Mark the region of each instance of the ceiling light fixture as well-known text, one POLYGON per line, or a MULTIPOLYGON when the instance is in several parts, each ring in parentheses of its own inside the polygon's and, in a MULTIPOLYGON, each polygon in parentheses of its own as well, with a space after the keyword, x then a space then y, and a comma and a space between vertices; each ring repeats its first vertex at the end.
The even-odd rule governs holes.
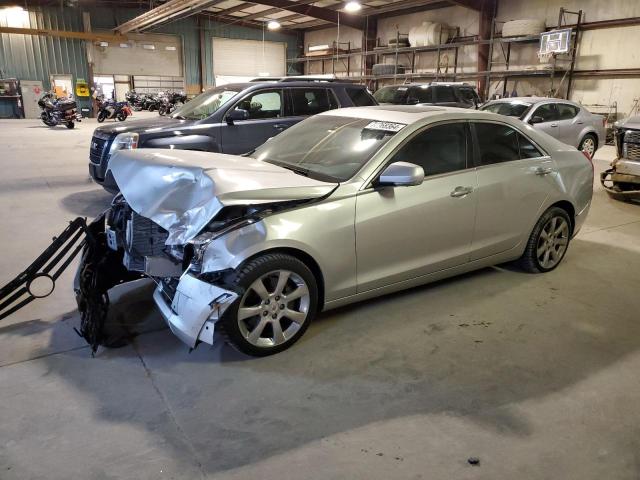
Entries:
POLYGON ((362 6, 359 1, 348 1, 345 5, 344 9, 348 12, 356 12, 360 10, 361 10, 362 6))
POLYGON ((267 28, 270 30, 278 30, 281 26, 281 25, 278 21, 274 20, 270 20, 267 25, 267 28))

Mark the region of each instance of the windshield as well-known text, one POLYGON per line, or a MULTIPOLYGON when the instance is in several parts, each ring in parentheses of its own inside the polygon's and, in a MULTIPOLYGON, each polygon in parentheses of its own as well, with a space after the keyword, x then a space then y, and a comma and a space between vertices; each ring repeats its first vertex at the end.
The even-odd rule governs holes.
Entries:
POLYGON ((271 139, 251 153, 250 157, 290 169, 297 173, 322 181, 337 182, 346 181, 355 175, 358 171, 394 134, 405 126, 404 124, 374 121, 367 119, 322 115, 318 115, 303 121, 271 139))
POLYGON ((381 88, 374 93, 374 98, 380 103, 405 104, 406 102, 408 91, 408 86, 389 86, 381 88))
POLYGON ((483 106, 481 110, 499 114, 513 117, 522 118, 531 107, 531 104, 527 103, 515 102, 498 102, 483 106))
POLYGON ((221 87, 210 90, 199 95, 176 110, 171 116, 173 118, 195 120, 200 120, 208 117, 218 110, 233 97, 238 94, 238 91, 229 90, 221 87))

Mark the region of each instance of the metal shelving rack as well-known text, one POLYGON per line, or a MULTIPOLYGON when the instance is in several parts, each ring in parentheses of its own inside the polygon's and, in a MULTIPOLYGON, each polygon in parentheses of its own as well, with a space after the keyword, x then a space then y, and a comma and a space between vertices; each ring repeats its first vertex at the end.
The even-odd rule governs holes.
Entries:
POLYGON ((390 80, 408 82, 413 80, 456 81, 486 77, 486 92, 480 92, 487 98, 491 80, 503 80, 502 96, 506 96, 508 80, 514 78, 539 77, 549 77, 552 91, 556 74, 563 74, 562 80, 555 93, 557 94, 565 79, 568 81, 566 97, 570 94, 575 68, 575 60, 579 41, 580 29, 584 16, 582 10, 573 13, 561 7, 559 16, 558 29, 567 26, 566 15, 573 15, 577 16, 577 22, 573 25, 572 44, 569 56, 570 64, 569 68, 558 67, 554 59, 553 65, 549 68, 511 70, 510 66, 512 49, 518 46, 537 43, 540 39, 539 35, 515 37, 502 37, 497 34, 496 24, 501 22, 493 19, 490 39, 483 40, 473 37, 460 37, 458 28, 450 41, 439 45, 420 47, 399 47, 398 44, 401 34, 397 33, 396 46, 384 48, 377 40, 378 47, 366 52, 361 49, 349 49, 345 52, 321 56, 291 58, 287 60, 290 64, 306 64, 308 73, 309 62, 322 61, 322 72, 326 73, 324 66, 326 60, 332 60, 332 73, 336 73, 335 66, 337 61, 342 60, 345 66, 344 79, 366 82, 371 89, 376 89, 380 80, 390 80), (460 72, 458 61, 460 48, 479 45, 489 44, 489 67, 486 71, 460 72), (374 56, 374 63, 379 63, 380 59, 389 56, 394 56, 394 74, 384 75, 365 75, 362 69, 368 56, 374 56), (423 52, 437 52, 436 71, 416 72, 416 56, 423 52), (442 71, 442 53, 449 51, 454 51, 454 65, 446 65, 446 71, 442 71), (361 72, 352 72, 349 58, 361 57, 361 72), (398 73, 399 62, 402 57, 408 58, 410 72, 398 73), (493 61, 494 50, 499 46, 505 62, 493 61), (505 65, 504 70, 495 70, 495 65, 505 65))

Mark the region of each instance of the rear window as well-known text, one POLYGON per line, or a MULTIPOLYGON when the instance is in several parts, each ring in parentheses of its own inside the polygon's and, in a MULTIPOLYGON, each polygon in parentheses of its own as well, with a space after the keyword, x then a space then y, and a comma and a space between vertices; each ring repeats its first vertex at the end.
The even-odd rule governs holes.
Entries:
POLYGON ((300 116, 314 115, 332 109, 337 108, 337 104, 333 92, 325 88, 294 88, 290 90, 291 94, 293 115, 300 116))
POLYGON ((383 87, 376 91, 374 95, 375 100, 379 103, 402 104, 406 104, 409 87, 405 86, 390 86, 386 87, 383 87))
POLYGON ((531 107, 531 104, 526 103, 514 102, 497 102, 499 103, 494 103, 483 106, 481 110, 499 114, 513 117, 522 118, 531 107))
POLYGON ((346 92, 349 97, 355 106, 374 106, 378 104, 375 99, 365 88, 346 88, 346 92))

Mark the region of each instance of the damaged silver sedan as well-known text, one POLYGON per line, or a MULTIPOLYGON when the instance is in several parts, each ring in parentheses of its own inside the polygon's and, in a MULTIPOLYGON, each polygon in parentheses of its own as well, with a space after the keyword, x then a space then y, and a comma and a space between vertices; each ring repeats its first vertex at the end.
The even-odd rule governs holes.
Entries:
POLYGON ((517 258, 526 271, 543 273, 557 267, 584 221, 591 203, 593 168, 587 156, 517 120, 489 113, 434 107, 385 107, 344 108, 312 117, 278 135, 247 156, 173 150, 120 150, 112 159, 109 166, 121 192, 107 212, 87 228, 94 241, 86 246, 75 282, 85 338, 97 329, 108 305, 108 290, 114 285, 146 275, 158 283, 153 298, 173 333, 191 348, 201 342, 213 344, 215 331, 240 351, 257 356, 272 354, 292 346, 302 335, 318 312, 517 258))

